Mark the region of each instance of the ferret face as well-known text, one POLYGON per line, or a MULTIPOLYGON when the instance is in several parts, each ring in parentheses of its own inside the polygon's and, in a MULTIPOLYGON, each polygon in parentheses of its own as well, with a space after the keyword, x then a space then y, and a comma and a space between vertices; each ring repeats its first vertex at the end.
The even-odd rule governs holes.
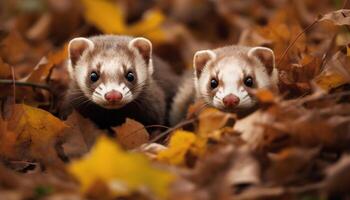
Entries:
MULTIPOLYGON (((254 56, 254 52, 244 51, 239 53, 219 55, 215 52, 210 50, 202 51, 196 53, 194 61, 195 69, 195 83, 198 95, 208 104, 221 110, 229 112, 243 112, 252 108, 256 105, 257 101, 253 94, 251 92, 253 89, 268 88, 275 84, 274 79, 268 72, 267 68, 261 63, 258 57, 254 56)), ((265 49, 258 49, 261 50, 267 50, 265 49)), ((274 76, 277 75, 275 72, 274 76)))
POLYGON ((112 109, 118 109, 135 100, 141 92, 144 87, 148 82, 148 77, 152 75, 153 70, 152 61, 150 56, 151 52, 151 43, 147 40, 143 38, 138 38, 131 40, 124 45, 122 44, 107 46, 97 46, 101 44, 97 41, 93 41, 83 38, 79 38, 71 41, 69 46, 71 62, 71 78, 75 80, 80 89, 89 100, 105 108, 112 109), (82 44, 85 45, 82 51, 79 53, 77 59, 74 51, 82 44))

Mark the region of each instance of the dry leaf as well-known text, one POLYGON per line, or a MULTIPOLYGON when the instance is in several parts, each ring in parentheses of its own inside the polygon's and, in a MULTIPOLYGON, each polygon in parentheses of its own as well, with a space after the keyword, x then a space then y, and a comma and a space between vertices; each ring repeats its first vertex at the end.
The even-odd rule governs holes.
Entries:
POLYGON ((199 124, 198 131, 197 131, 200 136, 205 136, 212 132, 225 126, 229 119, 233 119, 233 115, 228 113, 225 113, 213 108, 207 108, 200 113, 199 118, 199 124))
POLYGON ((175 165, 185 165, 186 163, 186 155, 190 154, 194 156, 199 156, 203 154, 205 152, 206 148, 206 139, 201 137, 197 136, 193 133, 179 130, 174 133, 170 139, 170 141, 167 149, 158 153, 158 160, 169 163, 175 165))
POLYGON ((67 45, 65 45, 62 49, 56 52, 49 54, 47 58, 45 57, 41 59, 37 66, 36 66, 32 72, 28 77, 24 78, 24 81, 33 82, 39 82, 37 83, 45 82, 45 81, 51 70, 54 67, 67 59, 67 45))
POLYGON ((348 9, 343 9, 335 11, 326 14, 319 19, 319 21, 330 21, 336 25, 350 25, 350 10, 348 9))
POLYGON ((142 124, 134 120, 130 119, 126 119, 126 122, 120 126, 113 128, 116 132, 117 137, 117 141, 125 148, 128 149, 132 149, 136 148, 149 141, 149 134, 145 128, 142 124))
POLYGON ((60 137, 62 137, 62 132, 67 126, 61 121, 48 112, 40 109, 21 104, 22 105, 15 105, 13 109, 12 115, 8 120, 4 121, 0 119, 0 125, 5 127, 6 132, 1 132, 0 145, 0 151, 3 156, 15 159, 31 159, 48 160, 48 161, 56 159, 55 145, 58 143, 60 137))
POLYGON ((121 33, 125 32, 126 28, 124 20, 124 15, 121 8, 111 0, 82 0, 85 9, 84 14, 85 19, 90 23, 94 25, 100 29, 105 33, 108 34, 117 33, 121 33))
POLYGON ((149 192, 160 198, 165 198, 168 194, 168 189, 173 178, 171 174, 162 170, 152 167, 149 161, 146 157, 140 154, 124 152, 114 141, 105 137, 100 137, 92 149, 90 153, 80 160, 77 160, 68 165, 68 169, 79 181, 81 185, 81 191, 86 192, 89 190, 94 190, 93 186, 96 181, 102 181, 112 192, 116 196, 131 194, 133 192, 149 192))

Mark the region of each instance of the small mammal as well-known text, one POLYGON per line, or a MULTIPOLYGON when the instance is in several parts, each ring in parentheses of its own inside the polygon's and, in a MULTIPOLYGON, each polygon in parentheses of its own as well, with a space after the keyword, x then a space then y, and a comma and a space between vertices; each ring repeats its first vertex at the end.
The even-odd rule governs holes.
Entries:
POLYGON ((267 88, 278 91, 278 72, 275 66, 275 58, 274 53, 271 49, 264 47, 255 47, 237 46, 233 45, 211 50, 202 50, 195 53, 193 62, 194 72, 187 72, 183 75, 182 80, 177 93, 174 99, 171 110, 170 119, 172 125, 176 124, 184 118, 189 106, 197 99, 203 100, 205 104, 226 112, 234 112, 241 116, 248 114, 257 108, 257 99, 250 93, 251 89, 267 88))
POLYGON ((81 37, 73 39, 69 42, 68 49, 69 54, 68 69, 71 79, 71 83, 66 96, 66 106, 74 109, 85 117, 90 119, 100 128, 105 129, 122 124, 126 118, 131 118, 136 120, 145 125, 156 125, 165 124, 167 120, 167 109, 173 96, 176 92, 177 76, 173 73, 168 65, 152 54, 152 44, 148 39, 140 37, 135 38, 127 36, 103 35, 86 38, 81 37))

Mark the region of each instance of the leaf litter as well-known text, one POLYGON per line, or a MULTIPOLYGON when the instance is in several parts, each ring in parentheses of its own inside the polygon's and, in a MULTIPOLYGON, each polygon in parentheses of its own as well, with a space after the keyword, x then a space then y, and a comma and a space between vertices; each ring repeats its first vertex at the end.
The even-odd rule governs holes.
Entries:
POLYGON ((0 3, 0 162, 0 196, 5 199, 244 199, 323 199, 344 198, 350 195, 348 188, 349 183, 350 105, 349 1, 274 1, 182 0, 166 1, 107 0, 55 1, 47 0, 33 1, 5 0, 0 3), (74 112, 64 120, 56 117, 62 105, 63 95, 69 86, 69 77, 65 67, 67 55, 66 44, 72 37, 93 35, 94 34, 124 34, 147 37, 155 44, 154 52, 171 64, 179 72, 191 67, 193 53, 198 49, 213 48, 227 44, 262 45, 274 49, 280 73, 280 95, 266 90, 254 91, 259 100, 260 109, 245 118, 204 107, 199 103, 190 107, 187 119, 176 126, 154 131, 129 118, 124 124, 111 130, 99 130, 87 119, 74 112))

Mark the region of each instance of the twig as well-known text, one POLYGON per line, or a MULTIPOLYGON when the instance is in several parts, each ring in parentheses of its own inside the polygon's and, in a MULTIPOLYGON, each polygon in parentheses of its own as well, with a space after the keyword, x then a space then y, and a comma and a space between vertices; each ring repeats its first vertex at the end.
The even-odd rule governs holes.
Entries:
POLYGON ((15 67, 11 66, 11 72, 13 84, 13 89, 14 101, 13 101, 15 105, 16 101, 16 94, 15 79, 15 75, 14 68, 15 67))
MULTIPOLYGON (((318 19, 313 22, 313 23, 308 26, 301 32, 297 35, 295 39, 291 42, 283 53, 277 65, 277 69, 279 67, 283 60, 286 55, 292 46, 294 46, 295 43, 302 35, 303 34, 309 31, 313 26, 319 22, 319 19, 318 19)), ((344 10, 346 6, 347 6, 348 0, 345 0, 342 7, 344 10)), ((350 29, 347 25, 346 27, 349 32, 350 32, 350 29)), ((342 13, 343 17, 346 17, 344 13, 342 13)))
POLYGON ((303 34, 309 31, 313 26, 319 22, 319 20, 318 19, 313 22, 313 23, 308 26, 301 32, 297 35, 295 39, 291 42, 283 53, 276 67, 278 68, 282 62, 282 61, 292 46, 294 46, 295 43, 302 35, 303 34))
POLYGON ((196 121, 198 119, 196 118, 192 118, 190 119, 189 119, 185 121, 183 121, 179 123, 175 126, 163 132, 149 142, 149 143, 153 143, 158 141, 159 140, 173 131, 184 126, 188 124, 190 124, 196 121))
POLYGON ((4 79, 0 79, 0 84, 13 84, 17 86, 22 86, 38 88, 43 89, 49 91, 51 91, 51 89, 48 85, 35 83, 29 82, 18 81, 14 80, 4 79))
POLYGON ((145 126, 134 131, 128 134, 126 137, 127 138, 140 131, 148 128, 159 128, 170 129, 170 127, 161 125, 147 125, 149 126, 145 126))

